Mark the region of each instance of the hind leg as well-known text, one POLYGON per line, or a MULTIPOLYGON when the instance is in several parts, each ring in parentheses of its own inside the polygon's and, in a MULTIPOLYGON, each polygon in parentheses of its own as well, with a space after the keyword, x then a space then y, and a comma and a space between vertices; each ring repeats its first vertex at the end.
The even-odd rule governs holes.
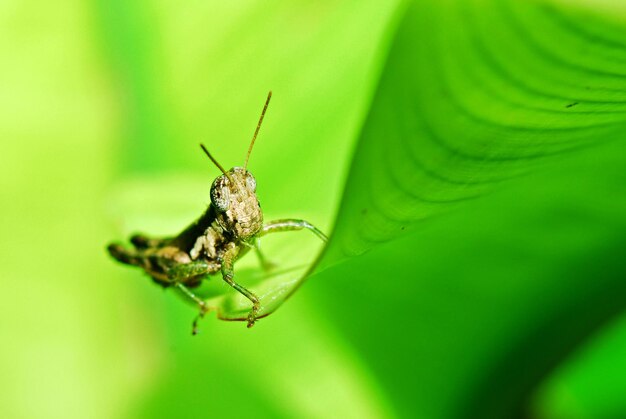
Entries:
POLYGON ((160 247, 166 244, 170 239, 168 238, 156 239, 158 238, 151 238, 142 234, 136 234, 130 237, 130 242, 138 249, 144 249, 151 248, 160 247))
POLYGON ((118 244, 110 244, 107 248, 110 255, 118 261, 125 264, 134 265, 138 265, 138 255, 136 251, 127 249, 122 246, 118 244))

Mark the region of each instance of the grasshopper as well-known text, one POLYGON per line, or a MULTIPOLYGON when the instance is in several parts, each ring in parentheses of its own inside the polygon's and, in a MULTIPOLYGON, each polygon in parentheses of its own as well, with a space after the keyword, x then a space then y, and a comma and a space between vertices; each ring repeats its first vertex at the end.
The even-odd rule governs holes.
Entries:
POLYGON ((201 143, 201 148, 222 174, 213 181, 210 190, 210 205, 200 217, 175 237, 153 238, 138 234, 131 237, 132 250, 115 243, 108 245, 108 253, 119 262, 140 267, 157 283, 165 287, 175 287, 199 307, 199 313, 193 321, 192 333, 197 334, 197 322, 209 309, 207 303, 191 290, 200 285, 202 280, 213 274, 221 273, 223 280, 249 300, 252 306, 247 318, 247 328, 254 326, 261 306, 259 296, 234 280, 234 263, 251 249, 255 249, 264 268, 268 269, 269 265, 259 250, 259 238, 270 233, 308 229, 325 242, 328 238, 311 223, 300 219, 283 219, 263 223, 263 214, 256 193, 256 180, 247 169, 248 161, 272 95, 270 90, 249 147, 243 167, 233 167, 227 172, 201 143))

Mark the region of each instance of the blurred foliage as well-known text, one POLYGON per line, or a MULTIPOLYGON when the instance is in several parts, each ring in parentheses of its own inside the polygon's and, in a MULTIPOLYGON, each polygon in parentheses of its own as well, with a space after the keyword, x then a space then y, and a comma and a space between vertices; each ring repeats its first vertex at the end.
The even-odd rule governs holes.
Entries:
MULTIPOLYGON (((626 6, 614 1, 510 0, 259 2, 80 2, 68 0, 50 5, 10 1, 0 5, 0 104, 2 228, 2 257, 6 290, 0 306, 2 417, 290 417, 553 418, 625 418, 626 325, 619 315, 626 302, 624 247, 626 235, 626 6), (208 188, 216 173, 196 145, 204 141, 226 167, 241 164, 267 89, 275 95, 251 160, 266 218, 302 217, 333 233, 310 279, 282 308, 248 331, 243 324, 205 319, 198 337, 189 335, 195 310, 136 271, 113 264, 103 246, 136 230, 171 235, 196 217, 208 202, 208 188)), ((303 232, 264 239, 263 246, 281 266, 313 262, 318 244, 303 232)), ((244 281, 252 281, 254 257, 238 263, 244 281)), ((233 293, 220 281, 209 281, 213 291, 232 299, 233 293)), ((299 283, 278 278, 282 298, 299 283)))

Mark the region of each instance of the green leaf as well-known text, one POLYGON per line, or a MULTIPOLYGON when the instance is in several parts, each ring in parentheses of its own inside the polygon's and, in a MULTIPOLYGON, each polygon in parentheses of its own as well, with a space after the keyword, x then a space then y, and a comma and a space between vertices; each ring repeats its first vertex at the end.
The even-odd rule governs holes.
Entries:
POLYGON ((325 309, 373 369, 402 416, 436 418, 518 417, 529 408, 531 395, 543 378, 589 335, 622 310, 626 303, 624 248, 626 233, 626 23, 625 14, 597 15, 594 11, 547 1, 459 1, 417 1, 407 13, 394 40, 382 78, 358 144, 330 244, 321 259, 322 272, 312 280, 325 309))
MULTIPOLYGON (((520 175, 559 158, 566 152, 622 138, 626 109, 624 51, 590 38, 585 50, 580 44, 586 39, 562 22, 580 15, 558 9, 548 2, 524 3, 513 1, 451 1, 447 2, 421 2, 408 13, 397 36, 356 152, 334 232, 335 238, 326 256, 327 262, 363 252, 379 243, 396 237, 407 227, 501 186, 502 181, 520 175), (586 54, 586 65, 575 63, 579 49, 586 54), (608 58, 613 62, 612 70, 599 70, 608 58), (569 56, 562 52, 572 47, 569 56)), ((606 24, 606 37, 617 37, 625 30, 606 24)))
POLYGON ((380 246, 366 254, 330 268, 313 278, 308 284, 323 303, 319 310, 336 323, 372 369, 403 416, 420 416, 434 418, 514 417, 523 410, 538 382, 578 344, 589 334, 621 310, 626 302, 624 279, 626 267, 622 257, 626 227, 626 198, 623 193, 625 156, 621 144, 615 144, 571 156, 558 165, 507 183, 507 187, 461 206, 445 215, 425 221, 418 230, 401 239, 380 246))

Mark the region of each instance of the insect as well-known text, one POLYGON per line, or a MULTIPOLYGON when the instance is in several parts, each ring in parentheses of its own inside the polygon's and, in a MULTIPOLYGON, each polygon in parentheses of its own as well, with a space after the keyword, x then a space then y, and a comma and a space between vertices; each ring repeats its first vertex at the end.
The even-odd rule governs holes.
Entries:
POLYGON ((235 262, 253 248, 258 253, 261 263, 267 269, 267 263, 259 248, 259 241, 262 236, 276 232, 308 229, 325 242, 328 238, 311 223, 300 219, 282 219, 263 223, 263 214, 256 193, 256 180, 247 169, 248 161, 272 95, 270 90, 249 147, 243 167, 234 167, 226 171, 201 143, 201 148, 222 174, 213 181, 210 190, 210 204, 205 212, 194 222, 175 237, 153 238, 138 234, 130 238, 133 249, 114 243, 108 246, 109 254, 119 262, 141 268, 156 282, 165 287, 175 287, 198 306, 199 312, 193 322, 192 334, 196 334, 198 320, 204 316, 208 310, 207 303, 191 291, 210 275, 220 273, 224 281, 248 299, 252 306, 247 318, 247 328, 254 325, 261 306, 261 301, 257 295, 236 281, 234 267, 235 262))

